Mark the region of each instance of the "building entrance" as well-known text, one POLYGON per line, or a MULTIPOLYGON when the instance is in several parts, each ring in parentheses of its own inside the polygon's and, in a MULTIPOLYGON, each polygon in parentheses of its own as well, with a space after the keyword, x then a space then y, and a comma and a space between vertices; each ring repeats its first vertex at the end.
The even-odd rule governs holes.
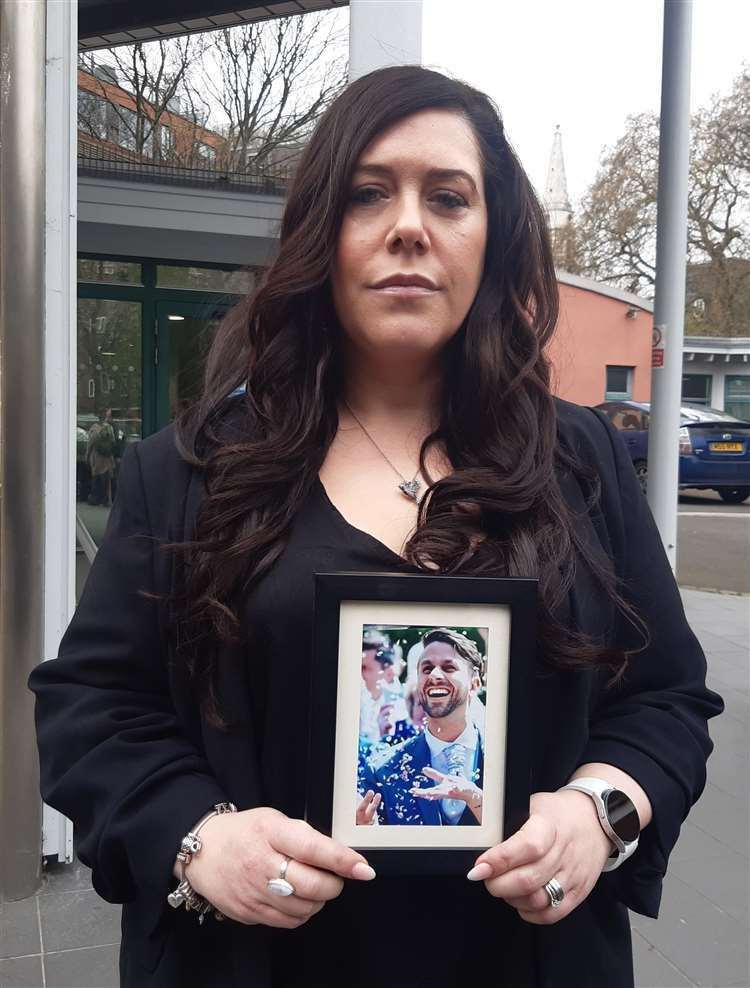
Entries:
MULTIPOLYGON (((205 357, 221 317, 244 295, 252 290, 258 271, 231 269, 217 265, 194 265, 158 260, 84 255, 78 261, 76 468, 78 540, 89 563, 106 527, 110 506, 116 490, 119 462, 127 446, 164 427, 198 398, 202 385, 205 357), (111 423, 115 441, 111 457, 99 455, 97 435, 104 421, 111 423)), ((89 567, 82 562, 81 579, 89 567)))
POLYGON ((156 370, 156 429, 162 428, 174 419, 184 408, 189 406, 199 397, 202 386, 205 359, 217 326, 229 306, 221 302, 197 302, 157 301, 155 362, 156 370))

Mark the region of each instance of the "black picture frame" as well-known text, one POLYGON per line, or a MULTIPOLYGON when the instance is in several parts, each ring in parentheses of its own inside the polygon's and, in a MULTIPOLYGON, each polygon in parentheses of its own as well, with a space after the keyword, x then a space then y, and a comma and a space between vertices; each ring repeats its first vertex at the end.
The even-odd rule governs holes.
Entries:
MULTIPOLYGON (((315 574, 315 610, 306 819, 315 829, 359 849, 380 875, 407 875, 466 874, 485 847, 475 844, 486 822, 490 832, 495 824, 505 840, 528 820, 531 779, 530 715, 536 642, 538 581, 529 579, 409 574, 332 572, 315 574), (486 718, 498 718, 504 744, 501 773, 495 792, 499 823, 484 820, 481 827, 442 827, 439 840, 434 827, 392 826, 368 829, 357 825, 350 834, 345 826, 335 827, 337 734, 341 753, 354 741, 350 729, 342 736, 342 722, 352 722, 351 703, 342 704, 339 692, 351 697, 350 677, 361 687, 360 654, 350 669, 339 665, 343 607, 348 643, 353 644, 353 607, 371 602, 373 615, 390 605, 413 604, 436 614, 449 613, 455 616, 463 606, 487 615, 486 626, 504 614, 505 641, 489 643, 502 651, 494 660, 502 671, 503 683, 494 687, 497 703, 487 689, 486 718), (403 846, 406 839, 419 842, 419 846, 403 846), (444 843, 449 838, 455 843, 448 846, 444 843)), ((355 739, 359 745, 358 718, 355 739)), ((356 777, 351 784, 356 795, 356 777)))

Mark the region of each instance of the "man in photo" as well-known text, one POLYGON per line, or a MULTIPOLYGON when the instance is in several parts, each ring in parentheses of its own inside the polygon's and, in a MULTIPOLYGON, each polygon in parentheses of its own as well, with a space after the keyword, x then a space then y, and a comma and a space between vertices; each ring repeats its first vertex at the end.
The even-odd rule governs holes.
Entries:
POLYGON ((423 650, 417 664, 417 698, 425 714, 425 728, 423 732, 398 746, 388 758, 376 766, 370 765, 362 785, 363 797, 357 806, 357 824, 414 825, 477 825, 481 823, 483 758, 481 733, 470 714, 470 700, 482 686, 483 659, 474 643, 466 636, 452 629, 438 628, 428 632, 422 639, 423 650))

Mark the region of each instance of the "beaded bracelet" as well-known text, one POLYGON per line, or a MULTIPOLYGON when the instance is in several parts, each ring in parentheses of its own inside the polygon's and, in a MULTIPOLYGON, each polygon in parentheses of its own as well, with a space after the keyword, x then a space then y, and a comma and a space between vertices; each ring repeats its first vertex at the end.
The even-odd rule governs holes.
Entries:
POLYGON ((225 917, 215 907, 196 892, 192 887, 185 874, 185 869, 195 855, 199 853, 203 845, 199 832, 206 823, 215 816, 231 812, 237 812, 237 808, 232 802, 222 802, 215 805, 181 840, 180 849, 177 854, 177 859, 180 863, 181 879, 176 889, 169 893, 167 900, 171 907, 176 908, 184 905, 187 911, 196 911, 201 924, 208 913, 213 912, 216 919, 222 921, 225 917))

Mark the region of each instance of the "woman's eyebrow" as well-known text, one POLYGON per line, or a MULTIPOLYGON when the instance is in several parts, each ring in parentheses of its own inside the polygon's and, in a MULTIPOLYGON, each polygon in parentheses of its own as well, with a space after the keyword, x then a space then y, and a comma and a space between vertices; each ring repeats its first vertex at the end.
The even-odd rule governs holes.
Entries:
MULTIPOLYGON (((475 181, 469 173, 462 169, 440 168, 429 168, 425 174, 429 179, 440 179, 447 180, 456 178, 465 180, 476 194, 477 188, 475 181)), ((366 173, 379 176, 392 177, 393 173, 393 169, 386 165, 372 164, 367 163, 356 166, 354 174, 366 173)))

